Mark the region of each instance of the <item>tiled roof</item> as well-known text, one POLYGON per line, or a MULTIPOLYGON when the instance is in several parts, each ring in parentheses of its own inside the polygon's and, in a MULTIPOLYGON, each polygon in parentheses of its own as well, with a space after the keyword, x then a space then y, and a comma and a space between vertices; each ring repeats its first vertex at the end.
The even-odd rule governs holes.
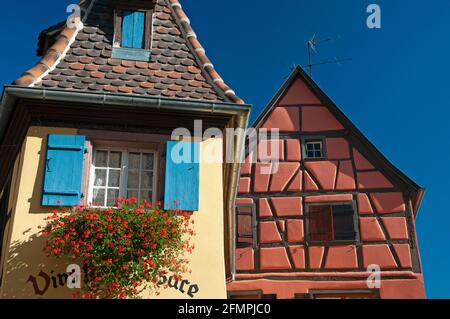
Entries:
POLYGON ((129 61, 111 58, 114 32, 114 20, 111 0, 93 0, 79 2, 85 6, 87 16, 80 30, 64 28, 55 43, 44 55, 41 61, 13 83, 16 85, 53 88, 82 91, 112 92, 185 99, 204 100, 221 102, 244 103, 224 82, 214 68, 197 38, 178 0, 155 0, 153 27, 152 55, 150 62, 129 61))

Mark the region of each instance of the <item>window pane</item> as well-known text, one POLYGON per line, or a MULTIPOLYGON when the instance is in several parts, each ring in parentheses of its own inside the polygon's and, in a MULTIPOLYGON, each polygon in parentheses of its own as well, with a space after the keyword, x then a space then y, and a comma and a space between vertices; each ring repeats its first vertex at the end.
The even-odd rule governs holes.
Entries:
POLYGON ((96 152, 95 161, 95 166, 98 167, 107 167, 107 162, 108 152, 106 151, 98 151, 96 152))
POLYGON ((108 186, 111 187, 120 187, 120 179, 121 171, 119 170, 111 170, 109 171, 109 175, 108 186))
POLYGON ((152 200, 152 191, 141 191, 140 200, 146 200, 151 202, 152 200))
POLYGON ((107 196, 107 201, 106 206, 114 206, 114 205, 116 202, 116 198, 120 197, 119 196, 119 189, 108 189, 107 196))
POLYGON ((332 213, 331 206, 310 206, 309 209, 309 225, 310 239, 313 241, 329 241, 333 240, 333 218, 332 213))
POLYGON ((154 155, 152 154, 143 154, 143 169, 146 170, 153 170, 154 168, 154 155))
POLYGON ((137 171, 132 171, 128 173, 128 188, 139 188, 139 172, 137 171))
POLYGON ((109 167, 112 168, 121 168, 121 159, 122 153, 120 152, 111 152, 110 155, 109 167))
POLYGON ((153 173, 151 172, 142 172, 142 177, 141 188, 148 189, 153 189, 153 173))
POLYGON ((335 237, 335 240, 355 240, 356 236, 354 220, 354 213, 352 205, 337 205, 333 207, 333 221, 335 237))
POLYGON ((107 170, 105 169, 96 169, 95 172, 95 180, 94 185, 97 186, 106 186, 106 174, 107 170))
POLYGON ((354 214, 353 205, 334 205, 333 208, 333 214, 335 215, 339 214, 348 215, 352 215, 354 214))
POLYGON ((95 206, 104 206, 105 198, 105 189, 99 189, 95 188, 93 194, 93 203, 91 203, 95 206))
POLYGON ((129 159, 128 163, 129 169, 140 169, 140 153, 130 153, 129 155, 129 159))
POLYGON ((138 191, 136 190, 128 190, 127 195, 128 198, 131 198, 135 196, 136 197, 138 197, 138 191))
POLYGON ((322 142, 318 141, 316 142, 307 142, 306 147, 306 154, 308 158, 322 158, 323 156, 323 151, 322 142))
POLYGON ((354 220, 352 215, 337 215, 333 216, 333 218, 335 238, 335 240, 355 240, 354 220))

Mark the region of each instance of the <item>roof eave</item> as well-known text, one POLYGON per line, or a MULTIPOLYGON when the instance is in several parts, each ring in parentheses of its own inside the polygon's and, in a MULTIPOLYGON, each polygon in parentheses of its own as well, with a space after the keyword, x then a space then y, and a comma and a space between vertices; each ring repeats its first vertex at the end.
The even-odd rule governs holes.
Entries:
POLYGON ((198 100, 174 99, 161 97, 145 96, 130 94, 126 94, 99 92, 70 91, 59 89, 51 89, 39 87, 25 87, 10 85, 4 87, 0 108, 0 140, 2 139, 11 115, 18 99, 42 100, 51 101, 61 101, 90 104, 95 105, 129 106, 147 108, 151 108, 160 110, 183 111, 187 109, 191 112, 236 115, 248 117, 251 110, 251 105, 222 102, 214 102, 198 100))

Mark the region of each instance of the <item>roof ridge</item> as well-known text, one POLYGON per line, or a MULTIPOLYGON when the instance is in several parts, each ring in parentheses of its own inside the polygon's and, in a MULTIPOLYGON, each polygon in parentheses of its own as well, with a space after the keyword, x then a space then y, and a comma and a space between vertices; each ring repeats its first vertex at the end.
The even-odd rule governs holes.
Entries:
MULTIPOLYGON (((79 18, 73 21, 77 23, 76 28, 71 27, 65 22, 65 27, 61 32, 57 40, 47 51, 38 63, 33 67, 24 72, 22 76, 14 81, 12 85, 27 86, 31 87, 57 66, 58 63, 63 59, 80 30, 83 28, 83 20, 85 20, 89 12, 96 0, 91 0, 83 18, 79 18)), ((88 0, 80 0, 78 5, 82 6, 87 4, 88 0)))
POLYGON ((237 96, 235 92, 227 85, 219 74, 215 69, 212 63, 206 54, 205 50, 197 38, 196 34, 191 26, 190 21, 183 9, 179 1, 180 0, 166 0, 170 6, 178 21, 183 30, 186 34, 187 39, 193 50, 192 54, 197 58, 200 63, 200 65, 208 76, 209 76, 216 87, 229 99, 234 103, 239 104, 245 104, 244 100, 237 96))

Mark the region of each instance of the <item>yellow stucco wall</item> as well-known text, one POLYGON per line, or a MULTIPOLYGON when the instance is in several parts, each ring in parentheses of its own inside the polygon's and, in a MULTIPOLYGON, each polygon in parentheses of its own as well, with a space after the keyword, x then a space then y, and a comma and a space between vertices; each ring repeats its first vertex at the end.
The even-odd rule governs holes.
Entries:
MULTIPOLYGON (((7 228, 5 240, 5 252, 2 258, 3 266, 3 282, 0 292, 0 298, 70 298, 73 291, 64 286, 59 286, 57 274, 63 274, 70 263, 46 257, 42 249, 44 245, 43 240, 37 237, 39 231, 38 226, 43 225, 48 209, 40 206, 41 193, 45 160, 46 140, 48 134, 77 134, 77 129, 31 127, 23 144, 20 154, 16 160, 10 198, 10 209, 12 213, 12 217, 7 228), (44 277, 39 276, 42 270, 50 278, 55 277, 56 289, 51 279, 50 286, 46 290, 44 277), (41 295, 37 295, 29 276, 35 276, 38 290, 46 291, 41 295)), ((200 165, 200 210, 194 213, 195 229, 197 234, 194 238, 195 248, 194 253, 189 256, 192 273, 185 276, 192 286, 191 292, 195 292, 194 298, 226 298, 226 290, 224 256, 223 215, 223 172, 221 163, 202 163, 200 165)), ((174 288, 164 289, 158 298, 192 298, 186 294, 191 286, 185 284, 184 293, 174 288)), ((222 149, 222 139, 212 139, 202 143, 201 150, 203 156, 206 147, 217 146, 217 149, 222 149)), ((145 295, 149 299, 155 296, 145 295)))
MULTIPOLYGON (((224 255, 223 194, 223 171, 222 164, 218 163, 211 163, 207 158, 205 161, 206 148, 218 150, 222 150, 222 139, 211 139, 201 143, 200 184, 200 206, 199 211, 194 213, 195 228, 196 234, 194 238, 195 249, 193 254, 189 257, 192 273, 185 277, 192 283, 198 285, 200 291, 196 294, 196 298, 207 299, 226 299, 225 259, 224 255)), ((172 288, 162 291, 160 298, 186 298, 186 294, 181 293, 172 288)), ((217 157, 223 159, 220 152, 217 157)))

